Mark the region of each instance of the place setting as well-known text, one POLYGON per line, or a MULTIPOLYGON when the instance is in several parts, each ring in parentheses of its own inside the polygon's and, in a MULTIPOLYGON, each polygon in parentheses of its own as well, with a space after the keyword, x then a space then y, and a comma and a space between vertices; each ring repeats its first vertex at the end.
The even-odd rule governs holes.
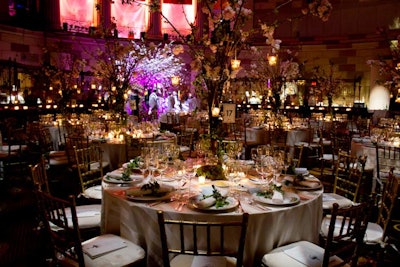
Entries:
POLYGON ((188 203, 188 207, 192 209, 204 212, 213 212, 215 213, 230 212, 236 209, 239 205, 239 201, 235 198, 228 195, 229 190, 224 189, 220 189, 213 185, 210 186, 202 187, 200 193, 196 195, 190 197, 188 203))

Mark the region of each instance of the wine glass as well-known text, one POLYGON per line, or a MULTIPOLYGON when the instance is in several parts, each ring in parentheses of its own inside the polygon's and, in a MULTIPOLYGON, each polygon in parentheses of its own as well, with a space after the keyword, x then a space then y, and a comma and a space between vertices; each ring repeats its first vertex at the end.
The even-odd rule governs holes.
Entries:
POLYGON ((259 175, 260 175, 263 182, 264 183, 269 183, 269 181, 267 181, 267 176, 270 172, 271 161, 269 156, 261 156, 257 162, 256 165, 256 170, 259 175))
POLYGON ((165 170, 166 170, 168 166, 167 157, 165 154, 161 153, 160 153, 157 160, 156 167, 156 168, 160 174, 160 175, 159 179, 162 180, 164 179, 163 175, 165 170))

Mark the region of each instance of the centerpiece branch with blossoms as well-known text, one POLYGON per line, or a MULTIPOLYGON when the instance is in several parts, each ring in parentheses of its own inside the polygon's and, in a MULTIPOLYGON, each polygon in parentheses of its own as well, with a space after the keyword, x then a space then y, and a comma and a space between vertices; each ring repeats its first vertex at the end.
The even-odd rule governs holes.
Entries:
MULTIPOLYGON (((166 22, 170 24, 179 37, 181 42, 185 45, 192 59, 191 67, 192 71, 196 73, 196 77, 193 82, 198 90, 197 94, 204 97, 207 100, 209 117, 212 118, 212 109, 219 104, 224 90, 230 80, 236 77, 241 68, 231 65, 231 60, 237 58, 242 50, 251 47, 251 37, 258 31, 250 28, 245 24, 253 18, 253 13, 245 0, 224 0, 220 1, 212 0, 204 0, 201 2, 202 6, 202 12, 205 17, 204 33, 200 31, 202 25, 189 24, 192 31, 189 36, 183 36, 171 22, 162 12, 159 0, 151 0, 147 4, 136 0, 122 0, 122 3, 129 4, 144 4, 149 6, 151 11, 159 14, 166 22)), ((306 7, 302 11, 301 17, 309 14, 316 16, 326 21, 333 7, 328 0, 309 0, 306 7)), ((268 33, 266 45, 276 49, 281 42, 273 38, 274 29, 280 24, 276 21, 270 24, 265 23, 262 27, 264 35, 268 33)), ((275 13, 278 9, 293 1, 289 0, 282 5, 275 7, 275 13)), ((214 130, 210 128, 211 133, 214 130)))

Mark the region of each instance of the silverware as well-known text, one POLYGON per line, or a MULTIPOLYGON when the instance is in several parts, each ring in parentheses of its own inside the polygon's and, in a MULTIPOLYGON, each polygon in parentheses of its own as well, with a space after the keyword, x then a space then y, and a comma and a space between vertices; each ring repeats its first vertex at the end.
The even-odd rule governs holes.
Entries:
POLYGON ((168 203, 173 201, 175 200, 167 199, 166 200, 156 201, 157 202, 148 203, 147 206, 151 207, 164 203, 168 203))

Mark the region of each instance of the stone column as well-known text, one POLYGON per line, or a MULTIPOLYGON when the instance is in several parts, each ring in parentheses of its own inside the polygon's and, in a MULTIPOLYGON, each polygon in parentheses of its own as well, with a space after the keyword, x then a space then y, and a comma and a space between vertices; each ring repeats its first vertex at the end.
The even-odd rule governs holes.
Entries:
POLYGON ((100 8, 101 8, 100 12, 100 16, 98 18, 98 24, 100 27, 101 23, 101 19, 103 23, 103 27, 106 29, 109 29, 111 25, 111 1, 107 0, 100 0, 101 2, 100 8))
POLYGON ((47 7, 43 9, 45 18, 46 29, 49 30, 60 30, 61 28, 60 15, 60 5, 59 0, 44 0, 44 6, 47 7))
POLYGON ((151 12, 150 15, 150 23, 148 31, 149 37, 158 38, 159 38, 162 36, 161 25, 161 16, 159 12, 151 12))

